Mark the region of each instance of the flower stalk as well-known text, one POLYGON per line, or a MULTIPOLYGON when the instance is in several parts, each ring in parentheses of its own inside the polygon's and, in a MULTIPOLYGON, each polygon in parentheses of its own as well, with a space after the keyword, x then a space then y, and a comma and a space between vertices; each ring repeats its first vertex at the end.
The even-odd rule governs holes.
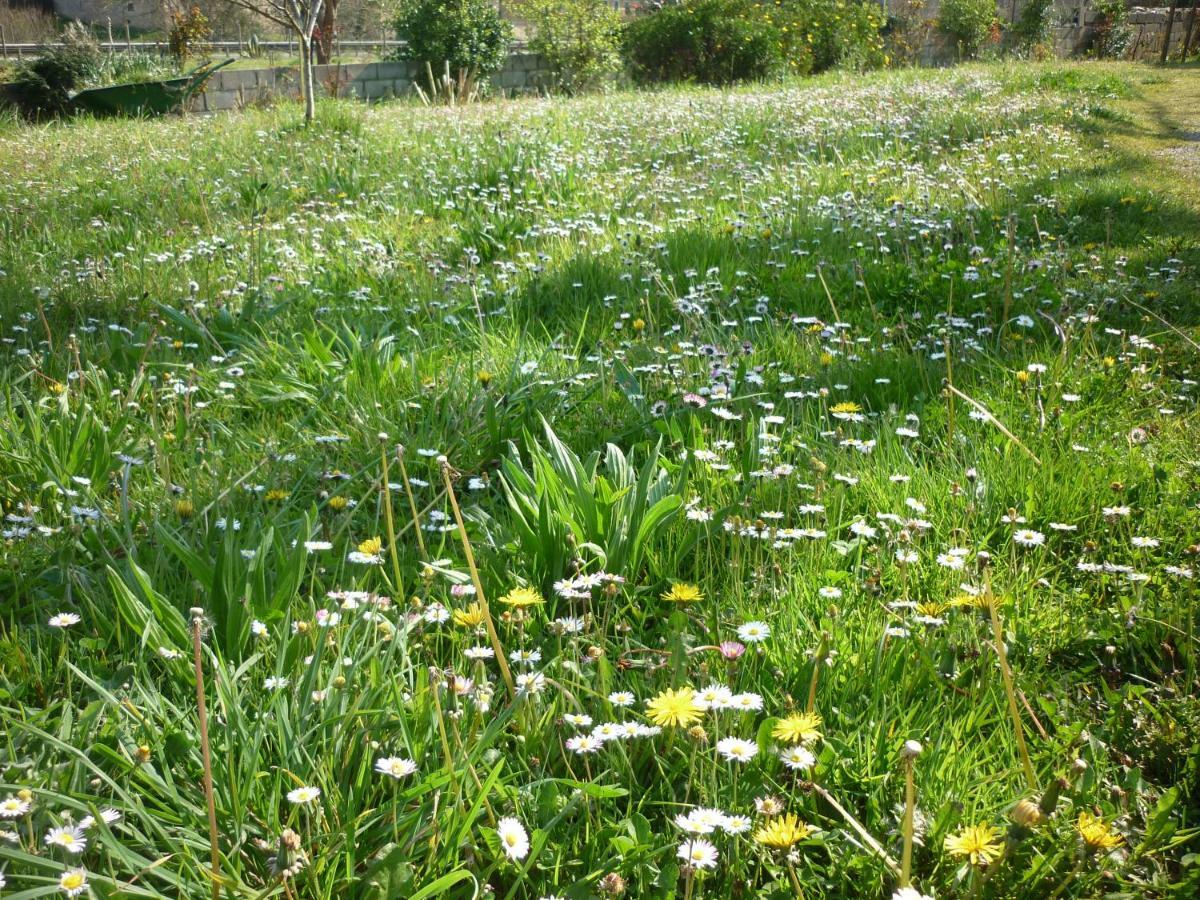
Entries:
POLYGON ((200 732, 203 774, 203 788, 206 801, 210 843, 211 888, 213 900, 219 900, 220 890, 220 876, 218 836, 207 711, 202 662, 202 648, 203 608, 195 607, 190 610, 192 618, 191 626, 198 716, 200 732))

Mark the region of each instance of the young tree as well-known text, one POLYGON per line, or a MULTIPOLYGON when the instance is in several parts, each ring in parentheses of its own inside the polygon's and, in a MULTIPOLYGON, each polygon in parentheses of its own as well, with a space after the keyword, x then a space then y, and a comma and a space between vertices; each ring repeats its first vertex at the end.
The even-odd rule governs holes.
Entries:
POLYGON ((312 121, 315 113, 315 87, 313 73, 314 51, 314 32, 321 21, 326 0, 229 0, 232 4, 257 14, 290 30, 295 34, 300 50, 301 89, 306 121, 312 121))

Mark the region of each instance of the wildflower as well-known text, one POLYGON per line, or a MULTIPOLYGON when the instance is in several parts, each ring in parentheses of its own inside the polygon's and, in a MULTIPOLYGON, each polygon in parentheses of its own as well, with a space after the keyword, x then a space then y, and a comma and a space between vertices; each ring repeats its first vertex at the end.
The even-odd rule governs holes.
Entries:
POLYGON ((733 737, 727 737, 718 741, 716 749, 727 761, 740 762, 748 762, 758 753, 758 747, 756 743, 733 737))
POLYGON ((60 876, 58 885, 60 890, 69 897, 76 897, 88 889, 87 872, 81 868, 74 868, 63 872, 60 876))
POLYGON ((698 702, 694 690, 688 687, 677 689, 669 689, 661 692, 647 703, 647 716, 656 726, 690 726, 700 720, 703 709, 698 702))
POLYGON ((1111 826, 1102 819, 1086 811, 1081 811, 1075 827, 1089 852, 1102 851, 1107 851, 1115 848, 1121 844, 1123 840, 1122 836, 1113 831, 1111 826))
POLYGON ((0 802, 0 818, 7 819, 19 818, 28 813, 31 807, 30 801, 17 796, 9 796, 0 802))
POLYGON ((264 638, 268 636, 269 632, 266 625, 262 622, 258 620, 253 620, 250 627, 251 632, 255 637, 264 638))
POLYGON ((765 622, 757 621, 752 621, 744 624, 738 628, 738 637, 747 643, 756 643, 764 641, 770 636, 770 627, 765 622))
POLYGON ((80 827, 58 827, 50 829, 45 838, 46 846, 58 846, 74 854, 80 854, 86 849, 87 839, 80 827))
POLYGON ((893 894, 891 900, 932 900, 931 896, 923 894, 915 888, 909 886, 898 888, 893 894))
POLYGON ((51 627, 63 629, 79 623, 82 619, 76 613, 60 613, 55 615, 50 618, 48 623, 51 627))
POLYGON ((300 786, 288 792, 287 797, 288 801, 294 805, 306 805, 314 803, 320 796, 321 792, 319 788, 308 786, 300 786))
MULTIPOLYGON (((110 807, 106 807, 100 811, 100 819, 110 825, 120 820, 121 814, 119 811, 110 807)), ((93 816, 89 815, 79 821, 79 828, 86 830, 91 828, 96 824, 96 820, 93 816)))
POLYGON ((746 648, 744 644, 736 641, 723 641, 717 648, 722 657, 731 661, 738 659, 745 652, 746 648))
POLYGON ((785 808, 783 801, 780 798, 770 795, 755 799, 756 812, 760 815, 770 818, 781 814, 785 808))
POLYGON ((702 870, 715 868, 719 855, 715 846, 710 841, 700 838, 685 841, 678 847, 677 856, 692 868, 702 870))
POLYGON ((804 840, 812 833, 813 829, 805 823, 801 822, 795 814, 789 814, 771 818, 754 832, 753 840, 757 843, 776 849, 787 849, 804 840))
POLYGON ((965 827, 956 834, 947 836, 944 842, 944 849, 953 856, 967 858, 971 864, 983 867, 998 859, 1002 851, 1002 845, 999 840, 999 832, 990 825, 972 825, 965 827))
POLYGON ((805 712, 792 714, 776 721, 772 731, 772 738, 790 744, 798 744, 809 745, 822 738, 820 729, 822 724, 821 716, 814 712, 805 712))
POLYGON ((801 745, 796 745, 781 751, 779 755, 785 766, 792 770, 809 770, 815 765, 815 757, 807 748, 801 745))
POLYGON ((403 778, 413 774, 418 770, 415 762, 409 759, 400 757, 383 757, 376 760, 375 771, 380 774, 396 779, 403 778))
POLYGON ((453 614, 453 620, 456 625, 468 628, 478 628, 484 621, 484 613, 480 604, 477 602, 472 604, 464 610, 455 610, 453 614))
POLYGON ((545 686, 545 676, 539 672, 529 672, 517 675, 515 681, 518 695, 525 696, 537 695, 543 691, 545 686))
POLYGON ((763 707, 763 700, 760 694, 749 692, 745 692, 733 696, 727 706, 732 709, 748 712, 760 711, 763 707))
POLYGON ((542 604, 544 600, 539 592, 529 587, 518 587, 501 597, 499 602, 514 608, 521 609, 542 604))
POLYGON ((631 705, 635 702, 635 698, 632 693, 625 691, 617 691, 609 694, 607 699, 613 706, 622 707, 626 707, 631 705))
POLYGON ((1016 532, 1013 536, 1014 542, 1023 546, 1042 546, 1045 542, 1045 535, 1038 531, 1027 529, 1023 529, 1016 532))
POLYGON ((669 602, 684 604, 698 601, 703 599, 703 595, 698 588, 694 585, 686 583, 674 583, 668 591, 662 594, 662 599, 669 602))
POLYGON ((510 860, 518 861, 524 858, 528 854, 530 847, 528 835, 524 827, 517 819, 510 817, 504 817, 497 824, 497 831, 503 851, 510 860))
POLYGON ((192 502, 185 498, 181 498, 175 501, 174 507, 176 514, 181 518, 188 518, 194 514, 194 506, 192 502))
POLYGON ((567 749, 575 753, 582 755, 597 752, 603 743, 593 735, 577 735, 568 739, 565 743, 567 749))
POLYGON ((752 822, 747 816, 737 815, 731 815, 726 817, 722 825, 722 830, 729 834, 740 834, 750 829, 752 822))

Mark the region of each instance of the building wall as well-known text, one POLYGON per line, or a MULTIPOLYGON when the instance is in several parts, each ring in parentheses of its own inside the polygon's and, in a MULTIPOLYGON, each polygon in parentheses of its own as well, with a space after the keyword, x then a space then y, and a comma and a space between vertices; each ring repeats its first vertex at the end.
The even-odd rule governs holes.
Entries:
POLYGON ((163 29, 165 18, 162 6, 157 0, 52 0, 55 13, 63 18, 103 27, 110 22, 116 38, 123 38, 126 22, 133 29, 140 30, 163 29))

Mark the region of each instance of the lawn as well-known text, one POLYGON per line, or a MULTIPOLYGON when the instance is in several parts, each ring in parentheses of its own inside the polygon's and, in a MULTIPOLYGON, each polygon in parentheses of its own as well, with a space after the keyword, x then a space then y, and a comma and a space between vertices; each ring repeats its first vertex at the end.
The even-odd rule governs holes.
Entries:
POLYGON ((328 101, 308 129, 294 107, 158 121, 0 125, 0 503, 0 891, 5 897, 584 898, 1194 897, 1200 888, 1200 710, 1197 647, 1200 73, 1121 64, 1019 64, 824 77, 780 86, 493 102, 455 110, 328 101))

